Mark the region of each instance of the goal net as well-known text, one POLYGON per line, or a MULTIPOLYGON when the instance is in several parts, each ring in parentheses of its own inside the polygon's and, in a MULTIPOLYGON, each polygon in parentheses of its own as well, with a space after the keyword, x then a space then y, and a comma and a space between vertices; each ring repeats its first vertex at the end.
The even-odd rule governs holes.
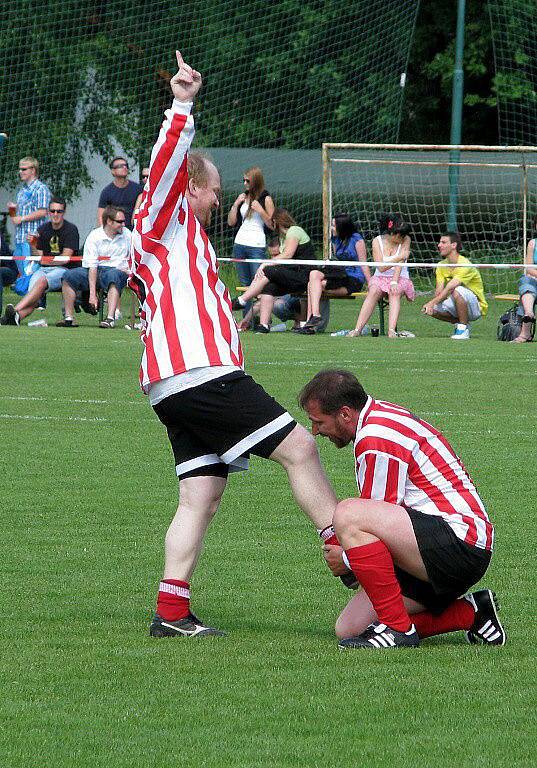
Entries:
MULTIPOLYGON (((368 242, 378 233, 378 217, 383 211, 401 214, 412 227, 411 263, 432 263, 438 261, 437 242, 451 220, 461 234, 465 253, 475 264, 521 264, 524 259, 525 244, 532 232, 531 223, 537 209, 537 147, 494 148, 490 147, 464 147, 458 150, 448 147, 405 145, 349 145, 325 144, 323 152, 324 191, 325 257, 329 252, 329 224, 334 212, 349 212, 368 242)), ((514 292, 521 271, 492 268, 481 270, 486 290, 492 293, 514 292)), ((429 291, 434 285, 434 269, 425 268, 411 270, 418 288, 429 291)))
POLYGON ((231 233, 225 222, 228 206, 243 189, 241 176, 248 166, 260 165, 265 174, 266 184, 276 203, 285 206, 319 244, 322 240, 320 147, 323 141, 398 141, 405 72, 420 0, 272 0, 250 0, 246 5, 226 0, 193 0, 188 3, 164 0, 43 0, 37 5, 32 0, 12 0, 0 7, 0 129, 10 136, 0 160, 0 187, 17 184, 17 159, 27 155, 38 157, 42 177, 55 193, 72 200, 93 186, 90 158, 96 155, 107 161, 118 152, 125 152, 135 168, 145 165, 171 95, 168 82, 176 67, 174 51, 180 47, 185 59, 203 74, 204 86, 195 106, 197 129, 195 145, 209 148, 222 170, 224 193, 218 225, 230 240, 231 233))
POLYGON ((537 17, 535 0, 488 0, 496 74, 493 82, 498 104, 499 130, 499 139, 502 144, 519 145, 537 145, 537 59, 535 43, 537 36, 537 17))

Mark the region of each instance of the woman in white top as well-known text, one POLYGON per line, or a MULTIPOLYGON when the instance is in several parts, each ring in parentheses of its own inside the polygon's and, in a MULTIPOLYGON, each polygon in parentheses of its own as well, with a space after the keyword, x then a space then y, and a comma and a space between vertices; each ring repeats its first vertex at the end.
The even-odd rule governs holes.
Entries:
POLYGON ((400 309, 401 298, 404 294, 409 301, 413 301, 415 297, 415 291, 406 264, 409 256, 411 240, 409 236, 410 227, 399 215, 389 214, 384 214, 380 217, 379 224, 380 235, 374 238, 372 244, 373 258, 375 262, 391 262, 396 266, 379 265, 369 283, 368 292, 360 311, 355 328, 348 336, 360 336, 376 305, 383 296, 387 296, 389 303, 388 336, 393 338, 397 336, 396 328, 400 309))
MULTIPOLYGON (((266 259, 267 231, 272 230, 272 218, 275 206, 270 195, 266 190, 263 174, 259 167, 251 167, 244 172, 243 179, 245 191, 237 197, 228 214, 228 226, 237 227, 233 249, 233 257, 240 260, 249 259, 266 259)), ((249 287, 259 267, 259 263, 243 263, 238 262, 236 266, 240 285, 249 287)))

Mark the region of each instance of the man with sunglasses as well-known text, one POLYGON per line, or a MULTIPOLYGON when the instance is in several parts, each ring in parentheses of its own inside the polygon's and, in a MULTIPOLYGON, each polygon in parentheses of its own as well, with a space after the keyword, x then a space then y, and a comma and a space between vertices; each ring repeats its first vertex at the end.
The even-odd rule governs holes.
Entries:
POLYGON ((64 319, 57 323, 57 327, 76 327, 77 323, 74 320, 75 303, 77 294, 89 294, 88 305, 92 313, 96 313, 99 304, 98 290, 107 291, 107 318, 100 323, 100 328, 113 328, 115 312, 118 307, 120 296, 127 282, 131 241, 131 233, 126 227, 126 215, 122 209, 107 205, 102 213, 103 225, 91 231, 84 244, 82 267, 66 272, 62 282, 62 292, 64 301, 65 315, 64 319))
POLYGON ((0 320, 1 325, 19 325, 21 320, 31 314, 38 305, 47 291, 60 291, 62 287, 62 279, 67 270, 78 267, 79 233, 77 227, 65 219, 66 202, 61 197, 52 197, 48 209, 51 220, 40 226, 35 236, 30 235, 30 244, 33 256, 39 258, 40 266, 32 275, 29 284, 29 290, 17 305, 8 304, 4 315, 0 320))
POLYGON ((99 198, 97 220, 98 226, 103 224, 102 218, 105 207, 110 206, 121 208, 125 211, 126 226, 129 230, 132 229, 132 219, 138 197, 142 191, 142 186, 128 178, 129 174, 129 168, 127 160, 122 157, 117 157, 112 159, 109 165, 114 180, 102 190, 99 198))
POLYGON ((14 257, 17 261, 18 270, 20 274, 30 274, 34 268, 31 263, 27 261, 30 257, 31 253, 28 237, 36 233, 39 227, 46 222, 48 209, 51 193, 47 185, 38 178, 39 170, 39 163, 34 157, 26 156, 19 161, 19 175, 22 185, 17 194, 16 203, 9 202, 8 206, 12 222, 15 228, 15 242, 14 257))

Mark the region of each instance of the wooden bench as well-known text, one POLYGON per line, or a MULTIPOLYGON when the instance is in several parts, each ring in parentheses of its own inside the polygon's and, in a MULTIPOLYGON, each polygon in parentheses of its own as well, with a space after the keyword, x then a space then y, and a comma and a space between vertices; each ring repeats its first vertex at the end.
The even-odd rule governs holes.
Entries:
MULTIPOLYGON (((388 301, 382 296, 377 305, 379 313, 379 335, 386 335, 385 328, 385 317, 384 313, 387 306, 388 308, 388 301)), ((363 298, 367 295, 367 292, 363 291, 344 295, 346 296, 333 296, 323 293, 320 299, 329 300, 355 300, 363 298)), ((247 288, 244 286, 236 286, 236 292, 244 292, 247 288)), ((307 295, 303 293, 298 294, 291 294, 303 299, 307 299, 307 295)))
POLYGON ((514 301, 519 301, 519 297, 520 298, 518 294, 501 294, 499 295, 494 295, 493 298, 498 300, 511 301, 516 302, 514 301))

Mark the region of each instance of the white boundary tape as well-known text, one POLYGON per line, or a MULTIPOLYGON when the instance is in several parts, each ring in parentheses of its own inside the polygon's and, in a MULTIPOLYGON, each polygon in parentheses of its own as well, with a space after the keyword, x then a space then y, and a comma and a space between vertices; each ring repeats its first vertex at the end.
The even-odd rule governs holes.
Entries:
MULTIPOLYGON (((387 261, 379 262, 357 261, 318 260, 270 259, 238 259, 230 257, 220 257, 217 262, 242 263, 252 263, 267 264, 271 266, 278 265, 311 265, 320 268, 324 266, 336 266, 347 267, 366 266, 373 268, 380 266, 390 267, 405 266, 409 268, 434 269, 438 266, 440 262, 397 262, 387 261)), ((479 269, 497 269, 501 270, 518 269, 525 269, 534 266, 530 264, 502 263, 476 263, 472 262, 470 266, 479 269)), ((26 258, 6 256, 0 257, 0 261, 24 260, 31 261, 39 261, 40 257, 34 256, 26 258)), ((453 268, 468 268, 468 263, 441 265, 453 268)), ((64 264, 50 265, 43 266, 64 266, 64 264)), ((83 260, 79 258, 71 261, 83 260)))
MULTIPOLYGON (((320 269, 324 266, 336 266, 347 267, 366 266, 373 268, 380 266, 390 267, 403 266, 410 268, 416 268, 435 269, 439 266, 440 262, 401 262, 385 261, 381 262, 353 261, 319 260, 313 261, 309 260, 277 259, 240 259, 223 257, 218 259, 219 262, 244 263, 263 263, 271 266, 282 265, 302 265, 315 266, 320 269)), ((469 265, 468 263, 458 264, 442 264, 443 267, 456 268, 464 268, 473 267, 477 269, 498 269, 502 270, 517 269, 526 269, 533 265, 525 264, 517 264, 509 263, 505 264, 489 263, 475 263, 473 262, 469 265)))

